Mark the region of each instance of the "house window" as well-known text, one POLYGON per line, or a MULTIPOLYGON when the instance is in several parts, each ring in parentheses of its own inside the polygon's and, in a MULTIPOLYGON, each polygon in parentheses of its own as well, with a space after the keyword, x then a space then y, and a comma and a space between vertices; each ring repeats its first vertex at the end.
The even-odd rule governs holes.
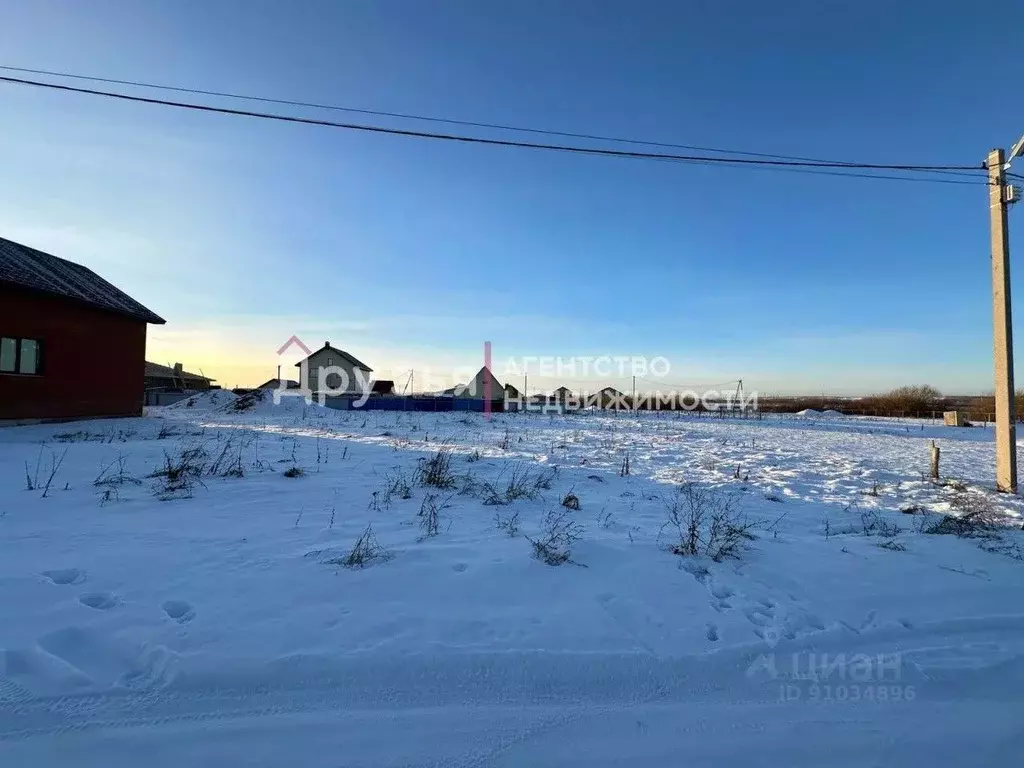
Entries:
POLYGON ((16 339, 4 337, 0 339, 0 372, 9 373, 14 373, 17 369, 17 354, 18 344, 16 339))
POLYGON ((41 358, 42 346, 40 340, 9 337, 0 337, 0 373, 36 375, 41 373, 41 358))
POLYGON ((327 366, 333 366, 333 359, 332 357, 328 357, 327 360, 327 366))

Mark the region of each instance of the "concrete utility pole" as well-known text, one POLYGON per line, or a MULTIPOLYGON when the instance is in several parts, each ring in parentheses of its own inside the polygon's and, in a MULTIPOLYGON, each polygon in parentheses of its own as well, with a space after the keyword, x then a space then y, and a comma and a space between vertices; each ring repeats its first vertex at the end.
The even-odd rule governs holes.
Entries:
MULTIPOLYGON (((1009 165, 1002 149, 994 149, 989 154, 987 160, 991 230, 991 258, 993 298, 996 450, 996 490, 1011 493, 1017 493, 1016 421, 1012 329, 1008 224, 1008 206, 1017 200, 1017 191, 1006 184, 1006 171, 1009 165)), ((1024 137, 1011 149, 1010 160, 1024 153, 1024 137)))

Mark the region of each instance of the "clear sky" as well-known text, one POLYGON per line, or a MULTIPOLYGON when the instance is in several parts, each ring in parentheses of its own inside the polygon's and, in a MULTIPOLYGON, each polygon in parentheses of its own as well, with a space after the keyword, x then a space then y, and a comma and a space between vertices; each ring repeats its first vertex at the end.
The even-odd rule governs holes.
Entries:
MULTIPOLYGON (((371 365, 382 379, 430 369, 441 384, 456 366, 480 367, 482 341, 491 340, 498 370, 510 356, 630 355, 669 358, 672 383, 718 382, 738 378, 762 392, 869 392, 909 383, 930 383, 948 392, 990 392, 992 358, 987 188, 983 186, 910 183, 622 160, 444 143, 200 114, 0 84, 0 234, 88 265, 169 321, 150 330, 148 359, 202 370, 227 386, 255 384, 275 374, 276 348, 294 332, 314 347, 327 339, 371 365)), ((781 2, 477 2, 330 0, 292 2, 1 0, 0 63, 364 108, 752 151, 885 163, 973 164, 1024 134, 1022 3, 785 0, 781 2)), ((428 124, 262 105, 263 109, 430 129, 428 124)), ((1011 210, 1011 225, 1024 249, 1024 211, 1011 210)), ((1024 303, 1020 268, 1013 290, 1024 303)))

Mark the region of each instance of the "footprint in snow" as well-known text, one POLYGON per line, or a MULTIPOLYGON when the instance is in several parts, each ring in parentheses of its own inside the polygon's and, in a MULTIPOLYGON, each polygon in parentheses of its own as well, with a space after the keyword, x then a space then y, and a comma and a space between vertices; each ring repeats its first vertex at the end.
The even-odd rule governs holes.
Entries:
POLYGON ((762 611, 755 608, 756 609, 746 609, 744 612, 749 622, 758 627, 767 627, 770 623, 770 617, 762 611))
POLYGON ((107 610, 117 605, 120 600, 114 595, 107 592, 86 593, 79 597, 79 602, 88 607, 98 610, 107 610))
POLYGON ((726 586, 716 586, 711 589, 711 594, 715 597, 721 600, 725 600, 734 595, 734 591, 730 588, 726 586))
POLYGON ((85 581, 85 572, 77 568, 67 568, 65 569, 57 569, 45 571, 41 574, 55 584, 60 585, 79 584, 85 581))
POLYGON ((180 623, 185 623, 194 618, 195 612, 190 604, 181 600, 169 600, 163 603, 162 608, 168 617, 180 623))

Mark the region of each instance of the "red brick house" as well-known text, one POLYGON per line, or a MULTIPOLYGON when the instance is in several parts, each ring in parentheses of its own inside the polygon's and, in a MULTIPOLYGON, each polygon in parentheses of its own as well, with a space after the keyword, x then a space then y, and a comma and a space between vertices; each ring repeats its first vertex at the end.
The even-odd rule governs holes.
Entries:
POLYGON ((165 321, 87 268, 0 237, 0 420, 27 420, 140 415, 142 411, 147 324, 161 324, 165 321))

